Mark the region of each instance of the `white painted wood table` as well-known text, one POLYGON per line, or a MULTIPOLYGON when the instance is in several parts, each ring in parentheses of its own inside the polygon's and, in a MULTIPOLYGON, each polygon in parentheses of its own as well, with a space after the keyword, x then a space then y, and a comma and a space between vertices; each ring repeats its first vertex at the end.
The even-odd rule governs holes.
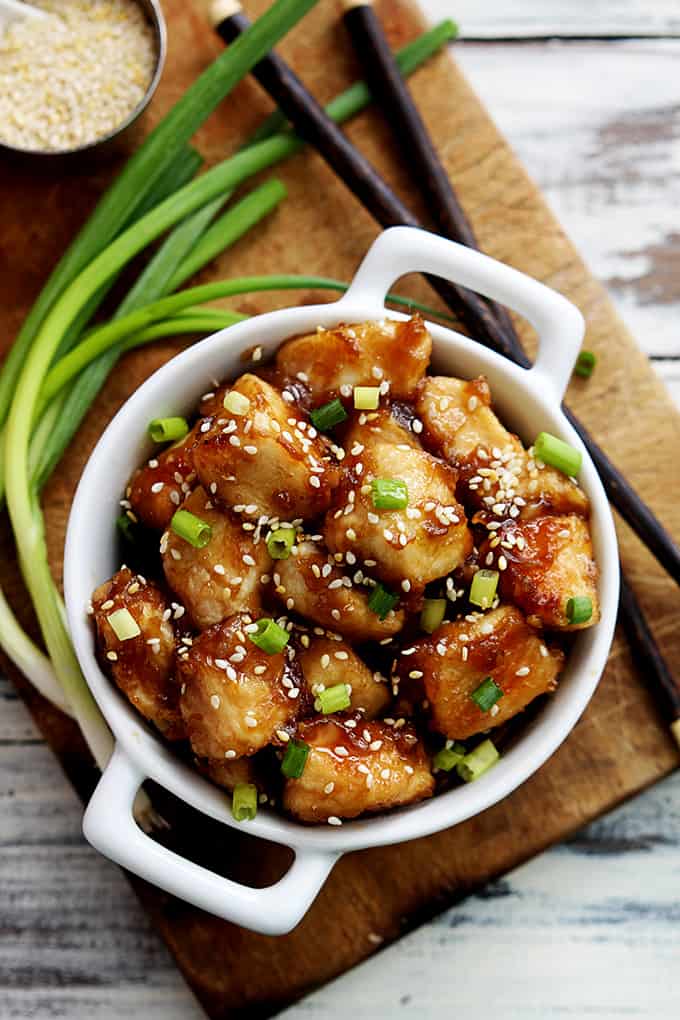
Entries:
MULTIPOLYGON (((456 45, 457 58, 595 272, 606 283, 621 312, 680 404, 680 5, 677 0, 486 0, 423 0, 431 19, 453 14, 464 29, 466 41, 456 45)), ((464 1020, 490 1015, 505 1020, 573 1018, 675 1020, 680 1016, 680 773, 588 829, 567 845, 551 850, 287 1012, 287 1020, 386 1018, 394 1013, 423 1020, 448 1015, 464 1020)), ((0 1019, 65 1017, 69 1020, 103 1020, 124 1015, 130 1020, 198 1020, 202 1015, 120 873, 82 843, 79 803, 10 687, 0 680, 0 1019)))

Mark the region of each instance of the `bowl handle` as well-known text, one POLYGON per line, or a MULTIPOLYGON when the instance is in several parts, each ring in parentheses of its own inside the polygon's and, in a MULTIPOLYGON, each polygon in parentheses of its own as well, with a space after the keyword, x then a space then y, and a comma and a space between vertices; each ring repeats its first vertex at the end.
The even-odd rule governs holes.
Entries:
POLYGON ((287 933, 301 920, 321 888, 339 855, 320 851, 295 851, 295 859, 287 873, 275 885, 258 889, 243 885, 223 877, 178 855, 155 841, 140 829, 133 816, 133 802, 145 777, 118 744, 87 806, 83 822, 83 831, 88 842, 105 855, 136 875, 180 898, 216 916, 264 934, 275 935, 287 933))
POLYGON ((393 283, 404 274, 415 271, 427 272, 477 292, 517 311, 532 323, 539 336, 539 350, 530 374, 543 389, 547 388, 560 402, 564 394, 583 338, 584 320, 578 309, 560 294, 524 274, 467 247, 419 229, 407 227, 394 227, 383 232, 372 245, 362 262, 349 289, 341 301, 382 302, 393 283))

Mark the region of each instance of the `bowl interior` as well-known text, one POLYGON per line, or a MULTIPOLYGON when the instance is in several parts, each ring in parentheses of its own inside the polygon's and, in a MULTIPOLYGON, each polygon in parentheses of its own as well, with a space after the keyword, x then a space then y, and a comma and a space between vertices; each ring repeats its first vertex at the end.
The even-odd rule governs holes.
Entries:
MULTIPOLYGON (((200 396, 218 381, 240 374, 248 367, 248 352, 259 344, 265 360, 284 338, 322 326, 385 317, 404 318, 381 307, 359 306, 344 299, 333 304, 274 312, 242 323, 194 345, 158 370, 127 402, 103 434, 84 471, 71 511, 65 556, 65 590, 69 624, 78 656, 90 688, 119 741, 144 773, 199 810, 232 826, 229 797, 181 761, 151 730, 100 670, 94 654, 94 638, 86 607, 95 588, 118 568, 115 520, 119 513, 119 500, 132 470, 152 453, 145 427, 152 418, 193 411, 200 396)), ((544 428, 580 448, 584 454, 580 480, 591 501, 593 542, 600 571, 601 623, 577 636, 556 693, 493 770, 473 784, 451 790, 431 800, 383 816, 346 823, 341 827, 306 827, 265 809, 249 825, 249 832, 290 846, 344 850, 386 844, 424 835, 455 824, 483 810, 511 792, 544 762, 571 730, 592 695, 605 664, 613 634, 618 600, 618 555, 613 524, 607 500, 590 458, 558 407, 550 403, 533 376, 463 336, 441 326, 429 324, 434 343, 432 371, 469 377, 484 373, 489 381, 495 405, 504 421, 528 443, 544 428)))

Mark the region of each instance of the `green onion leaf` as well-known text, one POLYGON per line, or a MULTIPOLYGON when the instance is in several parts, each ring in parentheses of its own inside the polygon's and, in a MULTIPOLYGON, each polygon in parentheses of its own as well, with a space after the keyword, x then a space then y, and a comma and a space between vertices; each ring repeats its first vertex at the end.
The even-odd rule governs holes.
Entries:
POLYGON ((134 544, 136 541, 135 527, 134 523, 125 512, 117 517, 116 525, 123 538, 128 542, 134 544))
POLYGON ((350 707, 351 702, 350 695, 347 684, 343 683, 339 683, 320 692, 315 702, 315 708, 318 706, 317 710, 326 715, 345 710, 350 707))
POLYGON ((470 696, 472 701, 484 712, 488 712, 503 695, 503 691, 489 675, 483 681, 470 696))
POLYGON ((172 518, 170 526, 172 531, 194 547, 200 549, 205 547, 210 541, 212 537, 212 529, 209 524, 187 510, 180 509, 175 512, 172 518))
POLYGON ((340 400, 336 398, 328 403, 310 412, 310 418, 315 428, 320 432, 326 432, 347 419, 347 414, 340 400))
POLYGON ((379 509, 405 509, 408 505, 408 491, 406 483, 402 480, 384 479, 377 478, 371 482, 372 492, 372 501, 374 506, 379 509))
POLYGON ((232 814, 235 820, 239 822, 248 820, 252 820, 256 817, 257 811, 258 795, 256 785, 247 783, 240 783, 235 786, 232 796, 232 814))
POLYGON ((449 772, 461 762, 465 756, 466 752, 465 746, 461 743, 456 742, 449 746, 442 748, 434 755, 433 762, 433 766, 437 769, 442 771, 449 772))
POLYGON ((251 642, 259 648, 269 654, 280 654, 289 641, 289 632, 279 625, 272 618, 264 618, 257 621, 256 630, 252 632, 246 631, 251 642))
POLYGON ((447 603, 447 599, 425 599, 421 613, 420 620, 420 627, 426 632, 431 634, 440 626, 444 619, 447 603))
POLYGON ((272 559, 278 560, 287 559, 291 554, 291 550, 295 541, 295 531, 292 527, 286 528, 281 527, 271 532, 266 540, 267 549, 272 559))
POLYGON ((399 596, 386 589, 380 582, 373 590, 368 601, 368 608, 378 616, 381 620, 385 619, 389 612, 395 608, 399 601, 399 596))
POLYGON ((584 378, 589 378, 592 374, 596 364, 597 359, 594 353, 588 350, 582 350, 579 354, 573 371, 575 375, 584 378))
POLYGON ((566 606, 566 613, 567 619, 570 624, 577 624, 584 623, 591 619, 593 607, 591 598, 587 596, 576 596, 569 599, 566 606))
POLYGON ((582 458, 581 452, 577 450, 562 440, 546 432, 541 432, 538 436, 533 445, 535 457, 545 464, 552 466, 571 477, 577 477, 581 468, 582 458))
POLYGON ((377 409, 379 405, 380 391, 378 387, 355 386, 353 390, 354 407, 359 410, 373 410, 377 409))
POLYGON ((154 419, 150 422, 148 428, 149 435, 154 442, 159 443, 173 442, 181 439, 189 433, 189 426, 186 420, 181 417, 169 417, 167 418, 154 419))
POLYGON ((496 594, 499 578, 499 572, 486 569, 480 569, 475 574, 472 581, 469 596, 469 602, 483 609, 487 609, 493 604, 496 594))
POLYGON ((479 778, 492 767, 496 764, 500 757, 499 753, 491 740, 486 739, 463 758, 457 765, 458 775, 466 782, 470 782, 479 778))
POLYGON ((286 778, 297 779, 302 776, 310 750, 310 746, 300 740, 293 740, 288 743, 281 765, 281 772, 286 778))

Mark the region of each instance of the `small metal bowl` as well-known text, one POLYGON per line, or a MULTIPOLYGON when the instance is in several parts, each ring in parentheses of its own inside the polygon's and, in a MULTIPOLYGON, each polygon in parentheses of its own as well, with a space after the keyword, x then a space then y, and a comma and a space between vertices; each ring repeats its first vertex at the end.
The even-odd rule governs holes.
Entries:
POLYGON ((154 72, 143 98, 125 119, 111 132, 93 141, 74 148, 55 150, 25 149, 0 141, 0 154, 30 162, 35 169, 36 163, 43 162, 51 167, 66 161, 71 162, 74 157, 98 156, 109 152, 126 139, 134 125, 149 104, 157 89, 164 67, 167 50, 167 29, 165 19, 161 9, 159 0, 134 0, 143 11, 153 30, 156 53, 156 62, 154 72))

